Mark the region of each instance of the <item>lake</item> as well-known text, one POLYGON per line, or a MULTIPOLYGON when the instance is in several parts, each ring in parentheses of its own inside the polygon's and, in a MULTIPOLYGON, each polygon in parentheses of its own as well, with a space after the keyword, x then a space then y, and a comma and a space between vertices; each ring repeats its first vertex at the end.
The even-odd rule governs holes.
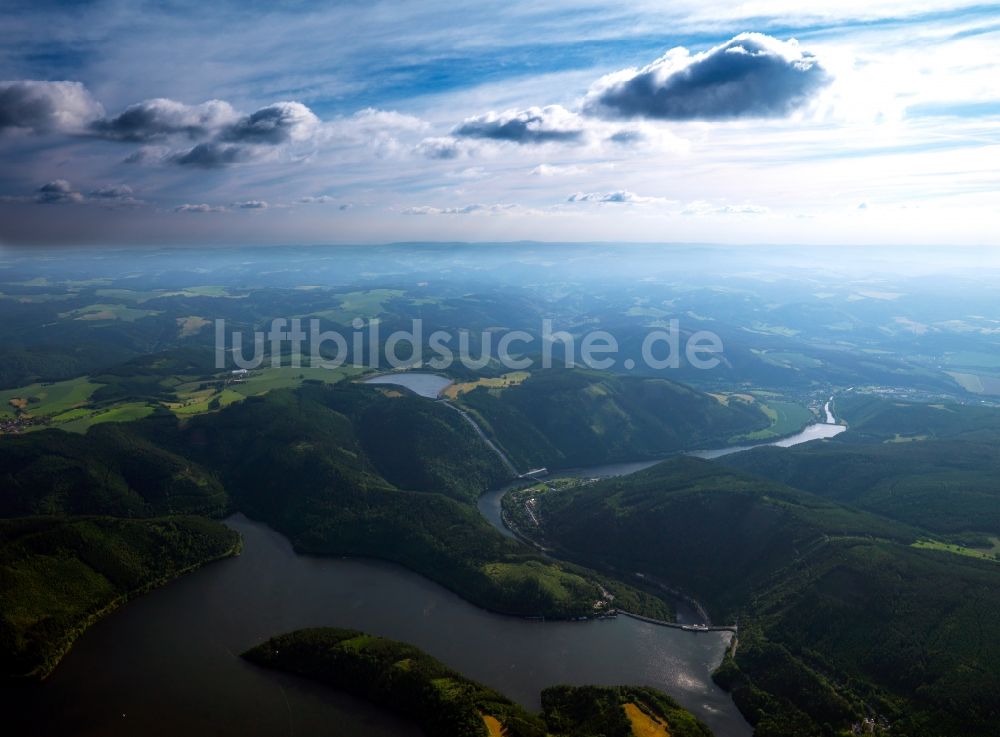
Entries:
POLYGON ((445 377, 429 373, 411 372, 410 371, 380 375, 367 379, 362 383, 373 384, 386 384, 404 387, 425 398, 436 399, 444 389, 452 384, 452 380, 445 377))
POLYGON ((422 577, 395 565, 370 560, 309 557, 295 554, 285 537, 238 514, 226 522, 245 537, 242 556, 217 562, 131 602, 87 631, 43 687, 0 690, 7 733, 22 735, 196 735, 330 735, 332 724, 341 737, 419 734, 414 728, 356 699, 302 679, 257 668, 244 662, 237 654, 273 635, 309 625, 350 627, 413 643, 465 674, 499 690, 533 710, 539 709, 539 690, 558 683, 637 684, 654 686, 671 694, 711 726, 718 737, 747 737, 752 732, 726 693, 713 684, 709 675, 721 659, 729 640, 729 633, 691 633, 624 618, 584 622, 537 622, 487 613, 422 577))

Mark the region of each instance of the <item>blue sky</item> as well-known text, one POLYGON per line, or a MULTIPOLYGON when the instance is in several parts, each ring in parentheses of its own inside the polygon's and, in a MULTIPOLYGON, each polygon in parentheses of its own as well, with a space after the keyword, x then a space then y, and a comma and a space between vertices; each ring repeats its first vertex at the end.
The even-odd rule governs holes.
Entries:
POLYGON ((999 244, 1000 222, 1000 6, 939 1, 794 3, 789 0, 638 2, 422 2, 260 3, 8 2, 0 28, 0 243, 311 243, 410 240, 604 240, 750 243, 999 244))

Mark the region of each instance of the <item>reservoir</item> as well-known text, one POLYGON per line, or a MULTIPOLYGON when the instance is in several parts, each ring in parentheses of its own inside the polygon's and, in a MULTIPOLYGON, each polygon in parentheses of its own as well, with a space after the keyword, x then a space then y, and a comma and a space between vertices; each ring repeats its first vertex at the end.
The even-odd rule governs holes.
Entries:
POLYGON ((431 373, 412 372, 408 371, 379 375, 363 381, 368 384, 384 384, 402 386, 423 397, 431 399, 436 399, 444 389, 453 383, 451 379, 431 373))
POLYGON ((356 699, 302 679, 253 667, 237 655, 272 635, 307 626, 349 627, 413 643, 463 673, 497 689, 531 709, 538 710, 540 689, 557 684, 646 684, 668 692, 707 723, 718 737, 747 737, 751 731, 726 693, 713 684, 709 675, 721 659, 730 637, 729 632, 693 633, 625 618, 580 622, 539 622, 491 614, 470 604, 428 580, 395 565, 369 560, 297 556, 285 537, 238 514, 226 522, 244 536, 244 552, 238 557, 216 562, 133 601, 86 631, 44 686, 0 690, 8 733, 22 735, 319 735, 350 737, 419 734, 412 727, 356 699))
MULTIPOLYGON (((423 577, 395 565, 371 560, 298 556, 284 536, 238 514, 226 522, 244 536, 244 551, 240 557, 219 561, 141 597, 94 625, 82 636, 50 678, 40 687, 0 689, 0 705, 15 735, 276 735, 328 735, 332 726, 339 737, 407 737, 420 734, 414 727, 360 700, 303 679, 257 668, 243 661, 238 654, 273 635, 308 626, 349 627, 414 644, 451 667, 538 712, 540 690, 553 684, 646 685, 665 691, 709 725, 717 737, 749 737, 752 731, 727 694, 711 682, 711 673, 722 659, 731 635, 727 632, 688 632, 622 617, 584 622, 539 622, 492 614, 474 606, 423 577)), ((434 400, 452 382, 438 375, 412 372, 374 377, 367 382, 399 385, 434 400)), ((659 461, 642 461, 559 471, 559 475, 606 477, 636 472, 659 461)), ((838 434, 846 427, 815 423, 797 434, 772 443, 785 447, 838 434)), ((501 489, 481 496, 478 508, 496 528, 510 536, 500 518, 501 489)), ((699 457, 716 458, 751 446, 692 452, 699 457)))
MULTIPOLYGON (((814 423, 795 434, 774 441, 752 445, 742 445, 706 450, 690 451, 688 455, 711 460, 717 458, 763 446, 790 447, 815 440, 834 437, 847 429, 846 426, 826 423, 814 423)), ((609 478, 638 472, 657 464, 666 459, 614 463, 580 468, 556 469, 551 472, 551 477, 609 478)), ((516 537, 504 524, 501 515, 501 500, 506 492, 523 484, 519 482, 484 494, 478 500, 479 511, 495 528, 508 537, 516 537)), ((829 418, 831 416, 828 403, 826 411, 829 418)))

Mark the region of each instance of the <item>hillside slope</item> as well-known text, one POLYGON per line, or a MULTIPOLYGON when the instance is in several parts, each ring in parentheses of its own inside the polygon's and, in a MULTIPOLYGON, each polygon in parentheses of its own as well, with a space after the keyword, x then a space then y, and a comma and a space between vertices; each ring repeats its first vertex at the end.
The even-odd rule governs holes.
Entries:
POLYGON ((836 735, 870 717, 892 727, 886 734, 930 737, 988 735, 1000 712, 996 687, 1000 682, 1000 624, 991 613, 1000 610, 1000 565, 910 546, 920 531, 810 494, 693 458, 670 460, 635 475, 539 494, 536 503, 543 539, 570 555, 598 567, 602 562, 624 571, 639 571, 682 587, 705 602, 715 617, 740 621, 740 645, 719 673, 719 681, 733 690, 739 706, 758 729, 757 736, 836 735))
POLYGON ((731 437, 768 427, 769 419, 757 406, 737 401, 724 405, 711 396, 664 379, 615 376, 595 371, 553 369, 533 374, 521 384, 498 391, 481 387, 462 396, 462 402, 481 419, 485 428, 520 467, 564 467, 661 457, 679 451, 725 444, 731 437))

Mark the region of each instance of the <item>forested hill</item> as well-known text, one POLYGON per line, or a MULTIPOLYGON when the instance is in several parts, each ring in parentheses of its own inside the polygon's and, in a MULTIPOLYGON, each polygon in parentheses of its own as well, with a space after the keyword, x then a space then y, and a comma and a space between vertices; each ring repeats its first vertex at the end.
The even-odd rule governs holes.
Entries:
POLYGON ((487 432, 503 447, 519 467, 564 467, 661 457, 678 451, 723 445, 735 436, 768 427, 769 419, 754 403, 735 400, 724 404, 715 398, 681 384, 662 379, 617 376, 595 371, 554 369, 534 373, 521 384, 494 391, 481 387, 462 396, 462 402, 478 416, 487 432))
POLYGON ((714 463, 691 457, 679 457, 630 475, 541 494, 537 503, 547 540, 588 563, 610 562, 621 570, 650 573, 697 595, 718 621, 734 621, 744 603, 779 570, 818 542, 831 537, 853 537, 893 539, 908 543, 916 538, 916 531, 872 515, 843 507, 818 496, 721 467, 714 463))
POLYGON ((849 421, 849 430, 827 443, 811 443, 787 449, 761 448, 722 459, 727 465, 820 494, 828 498, 921 527, 936 534, 976 533, 979 538, 1000 534, 1000 411, 996 408, 951 404, 918 404, 863 397, 837 399, 837 413, 849 421))
POLYGON ((446 406, 389 389, 346 383, 332 386, 308 382, 296 389, 276 390, 182 422, 165 409, 137 421, 93 426, 84 436, 53 429, 0 438, 0 516, 33 525, 31 515, 48 515, 52 525, 30 537, 31 545, 0 543, 0 662, 29 663, 41 658, 49 665, 17 667, 25 672, 45 673, 58 658, 38 649, 38 642, 67 643, 109 605, 143 587, 217 555, 209 540, 223 539, 233 548, 232 532, 210 520, 171 522, 183 533, 150 536, 163 528, 148 521, 155 515, 199 514, 216 518, 239 509, 287 534, 299 551, 326 554, 371 556, 405 565, 488 609, 518 615, 556 617, 590 616, 606 611, 612 595, 632 609, 659 618, 671 618, 670 606, 658 598, 588 570, 544 558, 524 544, 500 535, 474 507, 479 494, 509 478, 504 466, 461 415, 446 406), (162 567, 145 558, 150 539, 163 545, 162 567), (71 526, 81 515, 101 515, 83 526, 71 526))
MULTIPOLYGON (((756 728, 755 737, 836 736, 854 728, 867 729, 863 720, 871 718, 878 734, 912 737, 986 737, 995 733, 1000 706, 1000 563, 914 546, 924 531, 777 483, 697 459, 682 457, 630 476, 539 493, 535 507, 542 526, 536 533, 566 554, 589 563, 644 573, 684 587, 726 621, 740 619, 739 647, 718 674, 718 681, 732 690, 739 707, 756 728)), ((816 443, 822 449, 837 443, 816 443)))

